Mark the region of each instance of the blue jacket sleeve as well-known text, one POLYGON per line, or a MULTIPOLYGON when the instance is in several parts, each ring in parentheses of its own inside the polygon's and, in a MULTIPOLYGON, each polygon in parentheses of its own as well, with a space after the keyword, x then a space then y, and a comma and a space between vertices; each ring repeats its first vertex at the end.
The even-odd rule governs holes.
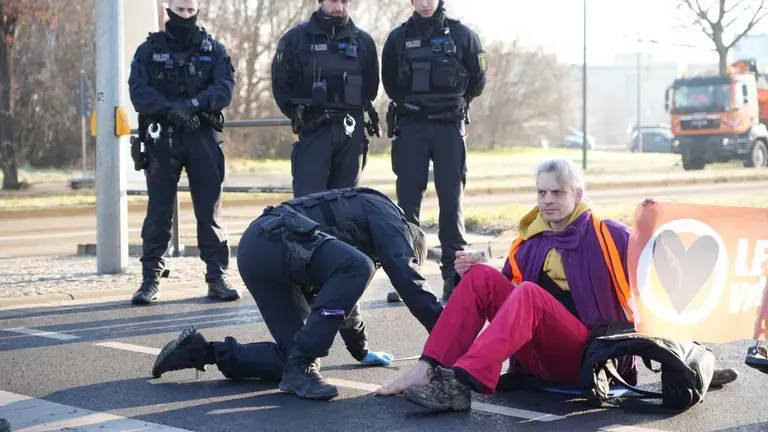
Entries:
POLYGON ((398 90, 398 77, 399 59, 397 35, 397 29, 389 35, 384 44, 381 61, 382 63, 381 77, 383 86, 386 93, 390 100, 399 101, 401 96, 398 90))
POLYGON ((200 105, 200 110, 204 112, 210 112, 222 109, 230 105, 232 100, 233 91, 235 84, 234 68, 230 57, 226 49, 220 42, 213 41, 215 63, 212 72, 212 83, 196 97, 200 105))
POLYGON ((487 59, 487 55, 477 34, 472 30, 467 28, 467 48, 466 55, 464 59, 465 66, 469 73, 469 81, 466 95, 468 102, 482 94, 486 83, 487 59))
POLYGON ((374 102, 377 96, 380 83, 379 61, 377 49, 375 42, 370 36, 366 34, 366 56, 364 68, 364 98, 371 102, 374 102))
POLYGON ((293 111, 295 107, 290 101, 293 90, 291 83, 291 77, 293 73, 292 65, 294 64, 293 51, 293 35, 296 34, 294 30, 291 30, 279 40, 277 48, 271 64, 272 86, 273 97, 281 112, 289 119, 293 117, 293 111))
POLYGON ((137 49, 131 64, 130 72, 128 81, 130 98, 136 112, 143 115, 160 116, 165 116, 171 107, 171 103, 159 92, 150 86, 149 61, 151 53, 151 44, 148 42, 143 42, 137 49))

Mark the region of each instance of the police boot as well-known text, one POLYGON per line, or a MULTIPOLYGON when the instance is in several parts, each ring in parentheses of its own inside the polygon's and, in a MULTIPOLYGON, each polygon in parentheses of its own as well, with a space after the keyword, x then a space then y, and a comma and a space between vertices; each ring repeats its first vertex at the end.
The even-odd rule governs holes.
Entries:
POLYGON ((213 363, 213 348, 207 341, 204 336, 200 334, 194 326, 190 326, 183 330, 176 340, 169 342, 161 351, 157 357, 152 370, 152 374, 154 378, 160 378, 162 374, 167 372, 192 368, 202 371, 206 371, 206 365, 213 363))
POLYGON ((0 418, 0 432, 11 432, 11 426, 10 422, 6 419, 4 418, 0 418))
POLYGON ((745 364, 751 367, 764 373, 768 374, 768 349, 764 346, 757 344, 749 349, 745 360, 745 364))
POLYGON ((208 288, 208 292, 207 297, 228 301, 232 301, 240 299, 241 295, 239 291, 231 286, 231 285, 227 280, 225 276, 222 276, 214 282, 207 282, 208 288))
POLYGON ((455 286, 453 278, 449 278, 445 280, 444 281, 443 288, 443 292, 442 296, 443 300, 448 301, 455 289, 455 286))
POLYGON ((338 389, 334 386, 327 383, 319 373, 317 362, 310 359, 302 358, 296 358, 290 357, 283 371, 281 382, 279 384, 279 389, 284 392, 290 394, 294 394, 301 398, 315 400, 327 400, 338 396, 338 389))
POLYGON ((157 278, 145 277, 139 289, 133 294, 131 302, 136 305, 148 305, 158 297, 159 291, 159 281, 157 278))

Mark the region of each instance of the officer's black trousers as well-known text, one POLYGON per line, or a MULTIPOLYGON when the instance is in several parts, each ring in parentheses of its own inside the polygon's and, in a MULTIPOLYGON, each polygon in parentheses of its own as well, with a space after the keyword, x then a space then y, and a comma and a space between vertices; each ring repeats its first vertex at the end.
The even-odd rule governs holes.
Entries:
POLYGON ((202 126, 198 131, 188 133, 175 131, 170 145, 165 128, 157 143, 152 144, 152 168, 145 171, 149 202, 141 233, 143 241, 143 254, 141 259, 144 277, 158 277, 165 267, 163 256, 168 249, 172 231, 172 221, 175 201, 177 197, 177 186, 180 178, 182 167, 186 169, 194 211, 197 223, 197 239, 201 258, 207 265, 206 280, 210 282, 220 278, 229 265, 229 253, 226 229, 222 224, 220 212, 223 181, 225 174, 225 158, 218 135, 209 127, 202 126))
POLYGON ((374 275, 375 267, 369 258, 354 248, 336 239, 325 241, 314 251, 309 266, 303 271, 294 271, 299 265, 298 259, 290 253, 288 246, 280 237, 282 230, 267 234, 260 229, 261 225, 273 216, 262 216, 251 224, 240 241, 237 257, 239 271, 246 286, 251 293, 275 342, 240 344, 232 337, 227 337, 224 342, 214 342, 217 366, 224 376, 234 379, 259 378, 279 381, 288 356, 310 360, 327 356, 344 318, 335 314, 335 310, 343 310, 345 316, 351 313, 374 275), (297 285, 319 287, 319 293, 310 308, 304 295, 297 285))
POLYGON ((353 114, 356 125, 351 137, 346 135, 342 123, 344 115, 332 117, 324 124, 315 130, 300 132, 298 141, 294 143, 291 155, 292 185, 294 197, 298 197, 321 191, 338 188, 358 186, 368 153, 368 144, 363 125, 363 118, 361 114, 353 114))
POLYGON ((444 280, 454 277, 453 263, 456 251, 463 250, 466 246, 462 201, 466 180, 467 169, 466 162, 466 149, 463 133, 463 124, 459 121, 415 121, 406 119, 400 122, 399 136, 393 141, 391 153, 393 171, 397 177, 396 190, 398 204, 403 210, 409 222, 420 225, 420 206, 428 184, 430 159, 433 163, 435 187, 439 204, 439 231, 438 236, 442 247, 441 272, 444 280))

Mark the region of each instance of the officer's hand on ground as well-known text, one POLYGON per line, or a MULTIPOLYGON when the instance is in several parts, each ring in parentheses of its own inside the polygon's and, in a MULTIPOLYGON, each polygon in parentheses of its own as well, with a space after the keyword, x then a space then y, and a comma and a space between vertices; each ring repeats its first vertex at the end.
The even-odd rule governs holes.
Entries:
POLYGON ((454 269, 459 276, 459 277, 463 277, 468 270, 475 265, 479 264, 479 262, 470 256, 468 255, 466 251, 456 251, 456 259, 454 263, 454 269))
POLYGON ((363 360, 361 360, 361 364, 368 365, 379 364, 384 366, 388 366, 391 362, 393 358, 393 355, 383 352, 369 352, 363 360))

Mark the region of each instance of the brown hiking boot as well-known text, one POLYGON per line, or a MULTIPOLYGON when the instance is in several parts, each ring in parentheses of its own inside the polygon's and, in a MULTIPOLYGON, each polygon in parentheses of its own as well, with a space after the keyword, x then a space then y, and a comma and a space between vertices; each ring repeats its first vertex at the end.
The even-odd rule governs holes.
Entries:
POLYGON ((434 370, 429 370, 429 383, 423 386, 411 387, 405 390, 403 394, 405 399, 410 402, 433 411, 465 411, 470 409, 471 405, 471 388, 455 379, 454 370, 443 368, 439 366, 434 370))

